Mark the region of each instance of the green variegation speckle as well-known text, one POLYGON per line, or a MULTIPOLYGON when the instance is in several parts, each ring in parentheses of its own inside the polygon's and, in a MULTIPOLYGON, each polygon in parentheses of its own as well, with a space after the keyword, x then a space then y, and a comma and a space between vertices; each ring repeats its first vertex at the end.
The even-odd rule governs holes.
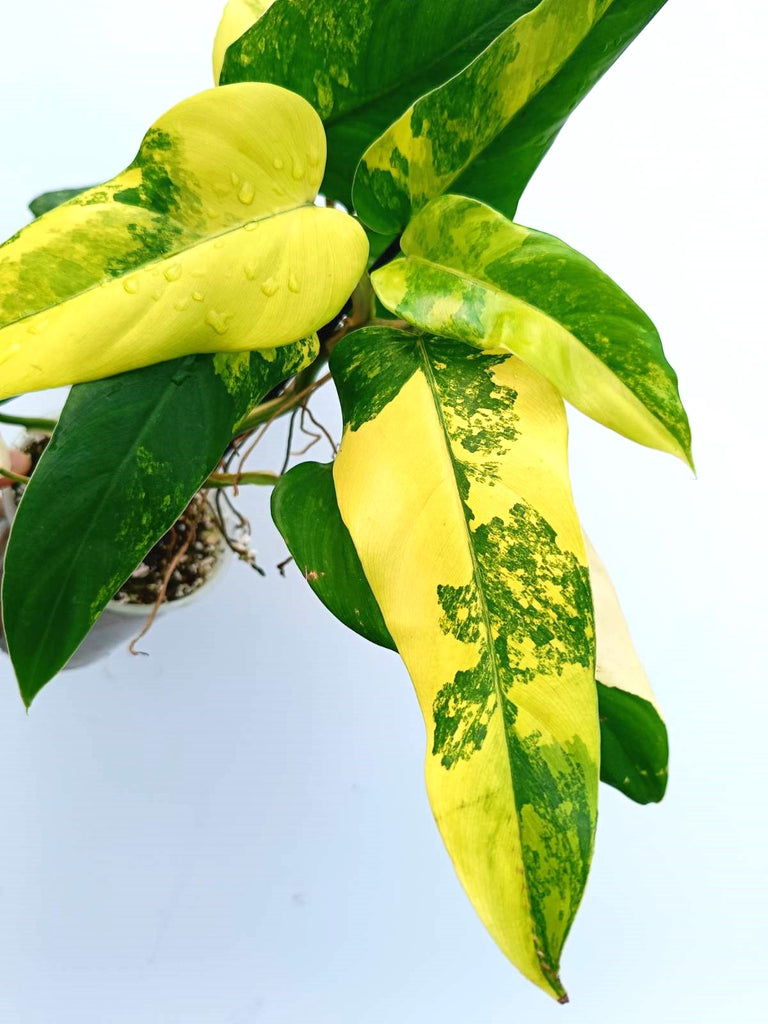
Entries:
POLYGON ((518 418, 514 410, 517 393, 508 387, 500 388, 495 381, 494 370, 506 362, 509 355, 479 352, 460 343, 428 336, 421 342, 420 349, 426 370, 436 389, 448 432, 464 452, 486 456, 482 466, 475 460, 464 463, 465 472, 474 478, 491 479, 495 468, 493 458, 515 441, 518 418))
POLYGON ((213 360, 214 373, 221 379, 226 389, 231 393, 236 394, 250 376, 250 353, 246 352, 232 354, 226 353, 218 353, 214 355, 213 360))
POLYGON ((523 857, 535 945, 542 969, 555 986, 559 986, 557 972, 560 949, 576 912, 587 881, 597 809, 588 797, 597 779, 585 777, 583 765, 590 763, 589 751, 578 738, 565 748, 555 744, 542 743, 542 735, 534 733, 520 740, 512 729, 509 733, 510 762, 521 831, 523 857))
MULTIPOLYGON (((464 643, 477 643, 480 658, 473 670, 460 672, 442 688, 434 704, 435 735, 433 752, 447 768, 481 748, 487 725, 500 702, 508 728, 514 725, 518 695, 515 688, 535 682, 539 677, 558 675, 569 665, 590 665, 594 641, 591 612, 591 595, 587 570, 571 553, 560 550, 553 529, 529 506, 518 504, 511 508, 506 522, 498 518, 472 529, 472 544, 476 554, 477 577, 466 587, 438 587, 438 600, 443 611, 442 630, 464 643)), ((465 503, 468 524, 474 516, 465 503)))

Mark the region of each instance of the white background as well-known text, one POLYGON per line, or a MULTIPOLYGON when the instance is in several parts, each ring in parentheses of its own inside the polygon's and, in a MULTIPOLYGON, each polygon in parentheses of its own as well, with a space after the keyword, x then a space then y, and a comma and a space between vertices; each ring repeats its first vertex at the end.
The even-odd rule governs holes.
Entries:
MULTIPOLYGON (((561 236, 616 278, 658 323, 692 420, 698 481, 673 458, 645 451, 574 415, 572 450, 574 484, 584 523, 609 566, 668 720, 672 746, 670 787, 662 806, 641 808, 603 787, 598 843, 589 886, 565 953, 562 972, 573 1002, 563 1010, 523 980, 495 949, 459 888, 430 816, 422 782, 423 728, 407 676, 394 655, 373 648, 331 619, 296 574, 262 580, 240 564, 193 610, 163 620, 143 643, 148 659, 117 652, 100 667, 61 675, 24 715, 7 661, 0 665, 0 1024, 503 1024, 757 1023, 765 1020, 766 872, 766 430, 764 425, 766 228, 765 55, 768 15, 759 1, 672 0, 571 119, 523 200, 517 219, 561 236)), ((26 221, 25 203, 40 191, 104 180, 129 163, 148 124, 174 102, 210 84, 209 54, 219 6, 179 0, 6 3, 0 15, 0 233, 4 238, 26 221)), ((269 521, 265 494, 247 497, 263 564, 271 569, 285 552, 269 521)), ((276 466, 280 435, 251 468, 276 466)), ((338 421, 330 393, 316 406, 331 424, 338 421)), ((28 409, 50 409, 51 395, 24 400, 28 409)))

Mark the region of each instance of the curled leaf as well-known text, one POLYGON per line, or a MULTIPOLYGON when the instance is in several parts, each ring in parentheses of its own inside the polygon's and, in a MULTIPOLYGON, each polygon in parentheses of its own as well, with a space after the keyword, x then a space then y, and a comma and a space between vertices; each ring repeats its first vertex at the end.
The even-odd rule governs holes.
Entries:
POLYGON ((0 396, 95 379, 189 354, 271 349, 307 336, 338 313, 365 269, 368 245, 363 229, 346 213, 314 205, 325 162, 325 138, 320 118, 303 98, 273 85, 248 83, 205 91, 184 101, 160 118, 146 135, 137 157, 127 170, 104 185, 86 191, 34 221, 0 248, 0 396))

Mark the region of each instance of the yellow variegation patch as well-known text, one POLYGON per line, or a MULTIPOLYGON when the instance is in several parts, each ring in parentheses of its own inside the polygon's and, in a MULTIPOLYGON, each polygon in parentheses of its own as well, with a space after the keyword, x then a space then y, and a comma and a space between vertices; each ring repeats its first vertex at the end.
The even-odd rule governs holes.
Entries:
POLYGON ((180 103, 153 125, 131 167, 104 185, 86 191, 31 223, 0 248, 0 398, 35 389, 95 379, 186 354, 275 348, 309 335, 338 312, 365 269, 368 246, 363 229, 346 213, 314 206, 325 163, 325 140, 321 120, 306 101, 278 86, 248 83, 210 90, 180 103))
POLYGON ((214 41, 213 54, 213 71, 215 84, 219 82, 226 52, 229 46, 243 35, 265 12, 276 0, 228 0, 223 12, 214 41))
POLYGON ((558 974, 559 954, 584 890, 594 835, 599 759, 592 611, 585 552, 568 480, 564 407, 554 387, 515 356, 474 351, 458 343, 371 328, 350 336, 335 349, 331 362, 344 409, 345 431, 333 472, 339 507, 385 622, 414 682, 428 731, 426 778, 433 811, 464 888, 497 943, 527 977, 558 998, 565 998, 558 974))
POLYGON ((590 578, 594 604, 596 637, 596 678, 606 686, 617 688, 640 697, 658 709, 658 705, 649 681, 635 649, 617 594, 605 567, 590 541, 585 536, 585 543, 589 562, 590 578))

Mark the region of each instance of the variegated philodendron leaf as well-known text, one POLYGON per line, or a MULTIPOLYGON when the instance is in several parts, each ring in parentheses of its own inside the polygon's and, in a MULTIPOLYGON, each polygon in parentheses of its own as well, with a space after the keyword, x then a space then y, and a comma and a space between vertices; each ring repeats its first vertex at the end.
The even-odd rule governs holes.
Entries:
POLYGON ((414 102, 366 151, 354 179, 353 198, 356 211, 367 225, 379 232, 395 232, 407 224, 412 212, 447 189, 483 199, 512 217, 525 186, 572 110, 661 7, 666 0, 544 0, 513 23, 463 70, 414 102))
POLYGON ((272 349, 308 335, 337 314, 365 269, 368 246, 362 227, 341 211, 314 206, 325 163, 325 137, 319 118, 303 98, 268 84, 245 84, 203 92, 179 104, 153 125, 131 167, 103 186, 88 190, 41 217, 0 247, 0 397, 57 385, 103 378, 122 371, 194 353, 272 349))
POLYGON ((561 949, 581 899, 591 857, 596 814, 599 755, 592 606, 584 545, 571 497, 566 454, 567 429, 562 399, 544 378, 511 354, 474 351, 458 343, 381 327, 349 334, 333 351, 331 366, 341 399, 346 429, 333 471, 339 507, 384 620, 414 682, 427 727, 426 779, 433 811, 460 878, 477 911, 500 947, 528 978, 559 999, 566 998, 557 973, 561 949))
POLYGON ((448 194, 431 202, 409 225, 400 242, 405 255, 372 274, 373 285, 384 306, 420 328, 483 348, 502 348, 515 353, 549 379, 567 400, 593 419, 642 444, 677 455, 692 464, 689 423, 678 393, 677 376, 665 358, 657 329, 639 307, 593 263, 555 237, 514 224, 482 202, 448 194))
POLYGON ((276 0, 227 0, 214 40, 213 55, 213 72, 215 84, 219 84, 222 69, 226 52, 229 46, 243 35, 265 12, 276 0))
POLYGON ((638 803, 658 802, 664 797, 668 777, 668 742, 667 731, 648 679, 635 650, 615 590, 604 566, 589 540, 585 538, 589 562, 597 642, 596 659, 601 737, 601 778, 638 803))
POLYGON ((420 96, 457 74, 523 13, 536 6, 537 0, 445 0, 433 2, 406 0, 277 0, 253 26, 228 47, 220 80, 223 84, 242 81, 268 81, 287 87, 305 97, 321 115, 328 131, 329 157, 322 192, 350 206, 353 173, 365 149, 420 96))

